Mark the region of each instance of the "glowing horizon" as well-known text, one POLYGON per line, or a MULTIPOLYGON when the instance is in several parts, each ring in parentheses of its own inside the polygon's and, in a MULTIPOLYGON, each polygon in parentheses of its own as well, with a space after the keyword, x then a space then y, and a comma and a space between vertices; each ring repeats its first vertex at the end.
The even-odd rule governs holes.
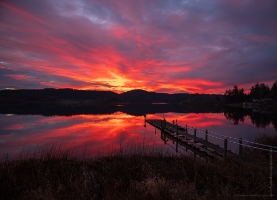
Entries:
POLYGON ((194 0, 180 1, 162 1, 156 0, 146 1, 142 0, 138 1, 78 0, 67 1, 63 0, 58 2, 53 0, 39 1, 29 0, 23 1, 15 0, 9 1, 5 0, 0 2, 0 90, 7 88, 24 89, 65 88, 113 91, 119 93, 135 89, 141 89, 155 92, 178 93, 192 93, 223 94, 225 90, 237 85, 244 88, 246 92, 257 82, 262 82, 271 86, 276 81, 277 69, 277 28, 277 3, 273 1, 262 2, 257 0, 251 1, 235 0, 200 2, 194 0))

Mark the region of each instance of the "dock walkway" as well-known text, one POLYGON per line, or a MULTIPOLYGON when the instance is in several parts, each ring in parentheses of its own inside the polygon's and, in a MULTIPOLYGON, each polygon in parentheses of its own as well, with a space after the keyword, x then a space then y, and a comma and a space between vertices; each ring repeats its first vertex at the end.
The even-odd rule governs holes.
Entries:
POLYGON ((224 141, 224 148, 221 147, 208 141, 208 139, 207 134, 205 139, 200 138, 196 136, 196 131, 194 131, 194 135, 189 134, 186 127, 182 127, 178 125, 171 123, 164 121, 166 120, 154 119, 145 119, 146 122, 158 129, 161 130, 161 138, 166 142, 167 138, 172 140, 176 142, 176 153, 178 150, 178 146, 179 144, 192 151, 202 157, 208 157, 212 158, 217 157, 221 158, 230 157, 238 157, 238 155, 229 150, 227 150, 227 141, 228 140, 224 141))

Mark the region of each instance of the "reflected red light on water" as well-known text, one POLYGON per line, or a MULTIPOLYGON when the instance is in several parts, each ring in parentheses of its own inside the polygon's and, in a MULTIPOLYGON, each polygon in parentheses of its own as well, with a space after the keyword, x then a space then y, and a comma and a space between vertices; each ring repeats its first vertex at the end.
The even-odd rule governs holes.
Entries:
MULTIPOLYGON (((153 131, 155 129, 149 126, 144 129, 144 120, 143 116, 137 117, 118 112, 110 115, 77 115, 69 117, 58 116, 48 117, 26 116, 24 121, 22 118, 21 124, 10 125, 3 128, 9 132, 3 140, 5 140, 4 144, 1 148, 1 152, 10 152, 24 148, 34 147, 38 144, 39 145, 46 143, 69 146, 73 147, 80 153, 84 151, 84 149, 93 156, 100 154, 110 153, 117 150, 121 147, 127 147, 133 144, 145 142, 149 145, 153 144, 156 136, 153 131)), ((162 144, 162 141, 158 140, 157 139, 156 144, 162 144)))
MULTIPOLYGON (((58 116, 47 117, 35 115, 11 115, 13 116, 0 115, 0 121, 3 122, 0 126, 0 153, 9 153, 12 157, 24 149, 34 149, 38 146, 45 144, 45 143, 60 146, 74 147, 77 152, 82 153, 86 150, 91 156, 101 155, 119 151, 120 147, 126 150, 136 148, 140 146, 153 147, 162 150, 168 148, 161 139, 160 131, 157 129, 155 135, 155 128, 148 124, 144 127, 144 116, 133 116, 118 112, 112 114, 102 115, 76 115, 68 117, 58 116)), ((209 113, 167 113, 165 114, 151 114, 147 115, 147 119, 161 119, 165 118, 168 122, 177 121, 178 125, 184 126, 186 125, 200 129, 207 129, 211 131, 234 137, 241 137, 248 140, 249 134, 257 133, 257 128, 251 124, 251 120, 247 118, 243 124, 235 126, 232 121, 227 121, 223 114, 209 113)))
MULTIPOLYGON (((164 116, 164 117, 167 121, 172 123, 172 122, 177 120, 177 123, 182 126, 183 124, 183 126, 187 124, 187 125, 199 128, 205 128, 213 126, 218 126, 222 125, 227 122, 223 114, 209 113, 202 114, 192 113, 184 113, 180 114, 176 113, 166 113, 164 116)), ((150 118, 163 118, 163 115, 159 114, 161 115, 152 115, 148 117, 150 118)))

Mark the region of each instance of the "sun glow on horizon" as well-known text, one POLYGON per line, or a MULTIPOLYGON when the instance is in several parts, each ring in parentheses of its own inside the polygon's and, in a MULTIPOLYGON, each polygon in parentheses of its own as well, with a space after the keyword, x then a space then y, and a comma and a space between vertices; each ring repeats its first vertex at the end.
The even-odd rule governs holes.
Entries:
POLYGON ((276 58, 275 54, 277 37, 277 29, 273 28, 277 21, 277 13, 273 2, 264 2, 248 1, 241 4, 228 1, 224 2, 213 0, 200 4, 192 1, 189 5, 175 0, 169 4, 163 1, 131 1, 127 3, 123 1, 108 1, 90 0, 70 1, 62 3, 48 0, 43 1, 25 2, 17 0, 0 2, 1 22, 2 31, 0 35, 0 43, 2 55, 0 59, 0 80, 1 88, 18 88, 27 89, 51 87, 114 91, 119 93, 135 89, 140 89, 157 92, 176 93, 182 92, 189 93, 223 93, 234 85, 238 85, 248 91, 255 82, 273 83, 276 79, 276 58), (245 8, 250 11, 245 13, 245 8), (266 9, 269 14, 264 14, 266 9), (236 18, 232 13, 237 13, 236 18))

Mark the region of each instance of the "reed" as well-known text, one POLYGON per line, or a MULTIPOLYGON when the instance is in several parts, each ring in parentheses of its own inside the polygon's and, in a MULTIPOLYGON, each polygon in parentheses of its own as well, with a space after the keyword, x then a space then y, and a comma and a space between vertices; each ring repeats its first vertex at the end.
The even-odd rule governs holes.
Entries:
MULTIPOLYGON (((235 162, 231 160, 220 161, 212 160, 205 162, 191 157, 177 156, 173 155, 168 152, 161 152, 156 147, 140 144, 127 148, 122 148, 105 156, 100 156, 93 158, 89 158, 84 154, 80 157, 72 147, 50 146, 45 146, 39 147, 31 152, 23 152, 15 159, 11 160, 7 158, 0 161, 0 199, 146 199, 231 199, 238 198, 237 195, 269 195, 269 171, 261 168, 257 168, 251 164, 244 164, 235 162)), ((277 174, 273 172, 273 195, 277 196, 276 189, 277 174)), ((240 199, 248 199, 248 197, 240 197, 240 199)))

